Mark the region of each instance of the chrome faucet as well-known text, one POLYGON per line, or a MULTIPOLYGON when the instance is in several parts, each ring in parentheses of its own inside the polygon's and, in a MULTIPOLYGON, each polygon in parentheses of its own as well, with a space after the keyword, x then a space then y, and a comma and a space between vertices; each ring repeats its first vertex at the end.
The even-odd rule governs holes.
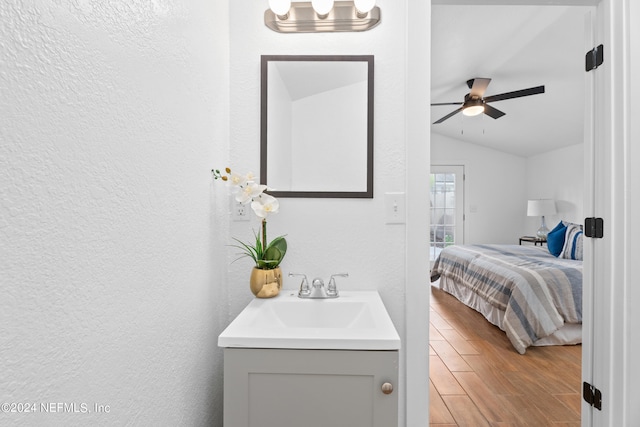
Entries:
POLYGON ((303 277, 298 294, 298 298, 322 299, 333 298, 337 298, 339 295, 334 277, 348 277, 348 273, 335 274, 331 275, 327 288, 321 278, 314 278, 310 287, 309 285, 306 274, 289 273, 289 277, 296 276, 301 276, 303 277))
POLYGON ((338 296, 338 292, 336 284, 334 277, 349 277, 348 273, 341 273, 339 274, 334 274, 330 276, 330 278, 329 282, 327 286, 327 294, 329 295, 333 295, 338 296))
POLYGON ((308 298, 311 293, 311 292, 307 278, 306 274, 292 273, 291 272, 287 275, 290 277, 295 276, 302 276, 303 278, 301 282, 299 290, 298 295, 301 298, 308 298))

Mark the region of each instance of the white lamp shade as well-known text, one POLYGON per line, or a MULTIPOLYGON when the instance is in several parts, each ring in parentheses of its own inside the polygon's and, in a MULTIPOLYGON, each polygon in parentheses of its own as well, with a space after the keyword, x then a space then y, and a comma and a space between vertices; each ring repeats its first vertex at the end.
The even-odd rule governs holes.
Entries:
POLYGON ((332 9, 334 4, 334 0, 312 0, 312 6, 315 11, 318 15, 327 15, 332 9))
POLYGON ((557 212, 555 202, 553 199, 537 199, 535 200, 528 200, 527 211, 527 216, 542 216, 555 214, 557 212))
POLYGON ((291 0, 269 0, 269 7, 274 14, 281 16, 287 15, 290 9, 291 5, 291 0))
POLYGON ((375 6, 376 2, 375 0, 354 0, 354 4, 358 12, 363 13, 368 13, 375 6))

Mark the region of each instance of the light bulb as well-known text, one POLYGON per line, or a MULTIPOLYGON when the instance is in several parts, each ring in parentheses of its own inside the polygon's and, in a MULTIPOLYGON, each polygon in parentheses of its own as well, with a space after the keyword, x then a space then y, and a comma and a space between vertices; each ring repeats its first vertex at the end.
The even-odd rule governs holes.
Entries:
POLYGON ((484 112, 484 106, 482 105, 473 105, 475 106, 470 106, 463 109, 462 113, 466 116, 475 116, 480 114, 484 112))
POLYGON ((273 13, 277 15, 280 19, 286 18, 290 9, 291 5, 291 0, 269 0, 269 7, 273 13))
POLYGON ((372 10, 375 5, 376 1, 374 0, 354 0, 354 4, 358 14, 366 15, 368 12, 372 10))
POLYGON ((334 0, 312 0, 312 6, 316 13, 321 17, 326 17, 332 9, 333 8, 334 0))

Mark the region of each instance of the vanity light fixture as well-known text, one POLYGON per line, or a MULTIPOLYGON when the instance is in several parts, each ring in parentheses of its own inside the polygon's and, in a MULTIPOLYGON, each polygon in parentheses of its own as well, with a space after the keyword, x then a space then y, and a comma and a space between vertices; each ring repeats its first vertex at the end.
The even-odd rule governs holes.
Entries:
POLYGON ((353 0, 345 1, 323 0, 314 0, 306 2, 292 2, 288 0, 269 0, 269 7, 264 14, 264 22, 267 27, 277 32, 287 33, 316 32, 365 31, 370 29, 380 23, 380 9, 375 4, 375 0, 353 0))

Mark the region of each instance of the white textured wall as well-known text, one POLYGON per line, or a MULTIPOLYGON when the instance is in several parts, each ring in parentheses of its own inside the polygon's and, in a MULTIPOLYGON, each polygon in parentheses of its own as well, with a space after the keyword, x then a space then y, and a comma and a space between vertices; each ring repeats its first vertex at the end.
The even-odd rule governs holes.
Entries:
POLYGON ((523 227, 526 216, 526 159, 520 157, 432 133, 431 138, 431 165, 464 165, 466 178, 464 198, 465 212, 465 233, 464 240, 466 244, 484 243, 517 244, 519 236, 523 235, 523 227))
MULTIPOLYGON (((282 266, 285 272, 294 271, 326 277, 333 272, 349 271, 351 277, 342 281, 345 289, 379 288, 388 302, 400 329, 404 276, 404 226, 385 226, 382 194, 388 191, 402 191, 404 187, 404 57, 403 50, 396 47, 403 45, 404 4, 392 2, 383 5, 385 16, 380 26, 368 32, 356 33, 279 34, 270 30, 262 24, 265 5, 251 0, 236 0, 230 4, 231 36, 231 161, 233 169, 259 172, 260 54, 375 54, 375 199, 280 199, 280 213, 269 221, 269 235, 287 234, 289 251, 282 266)), ((240 261, 230 266, 231 318, 252 299, 247 283, 251 263, 240 261)), ((231 235, 244 238, 252 236, 251 223, 230 223, 231 235)), ((285 287, 292 289, 298 287, 298 281, 286 278, 285 287)), ((230 260, 234 259, 234 249, 230 249, 230 260)))
MULTIPOLYGON (((406 30, 405 1, 380 0, 378 4, 382 10, 382 23, 371 31, 350 33, 278 34, 263 25, 263 15, 267 3, 251 0, 235 0, 230 2, 231 40, 231 166, 241 171, 251 170, 256 174, 259 168, 260 68, 260 54, 375 54, 375 160, 374 199, 280 199, 280 213, 269 221, 269 236, 286 234, 290 249, 281 267, 286 274, 291 271, 328 278, 331 273, 348 272, 351 277, 338 281, 339 288, 352 290, 378 289, 400 335, 404 335, 405 249, 405 225, 385 225, 383 193, 403 191, 405 187, 405 120, 406 30)), ((243 260, 229 265, 229 287, 230 321, 253 298, 247 287, 251 263, 243 260)), ((230 235, 249 240, 258 223, 229 223, 229 217, 218 218, 229 225, 230 235)), ((293 289, 298 287, 300 280, 285 278, 284 288, 293 289)), ((229 263, 235 258, 235 250, 229 249, 229 263)))
MULTIPOLYGON (((529 199, 537 199, 550 198, 556 201, 557 214, 546 217, 547 226, 550 230, 561 220, 579 223, 584 223, 583 207, 584 181, 584 144, 578 144, 534 156, 527 159, 527 195, 529 199)), ((541 223, 541 217, 527 217, 526 233, 531 234, 539 228, 541 223)))
MULTIPOLYGON (((241 172, 250 171, 257 173, 259 168, 260 68, 260 54, 375 54, 375 199, 280 199, 280 213, 269 220, 269 235, 287 234, 289 251, 282 266, 285 272, 292 270, 327 277, 330 273, 348 271, 351 277, 342 281, 345 289, 379 288, 388 302, 400 329, 404 278, 404 225, 385 225, 382 194, 389 191, 402 191, 404 187, 404 59, 403 44, 404 4, 393 2, 383 5, 385 16, 380 26, 368 32, 354 33, 280 34, 270 30, 262 24, 265 5, 251 0, 236 0, 230 4, 231 39, 231 166, 241 172)), ((251 262, 240 261, 230 265, 230 287, 231 319, 252 299, 247 282, 251 262)), ((230 222, 226 216, 220 220, 229 223, 232 235, 243 238, 252 237, 251 227, 257 227, 257 223, 230 222)), ((286 278, 285 287, 292 289, 298 287, 298 281, 286 278)), ((235 249, 229 249, 230 260, 235 259, 235 249)))
POLYGON ((226 5, 200 0, 151 2, 139 0, 56 2, 6 0, 0 3, 0 256, 0 402, 35 403, 52 405, 59 413, 0 414, 1 425, 221 425, 221 355, 215 344, 226 311, 224 282, 226 271, 215 272, 211 261, 223 251, 213 242, 210 167, 214 160, 226 159, 228 82, 227 23, 214 18, 226 5), (85 408, 93 412, 93 404, 108 405, 109 413, 73 413, 85 408))

